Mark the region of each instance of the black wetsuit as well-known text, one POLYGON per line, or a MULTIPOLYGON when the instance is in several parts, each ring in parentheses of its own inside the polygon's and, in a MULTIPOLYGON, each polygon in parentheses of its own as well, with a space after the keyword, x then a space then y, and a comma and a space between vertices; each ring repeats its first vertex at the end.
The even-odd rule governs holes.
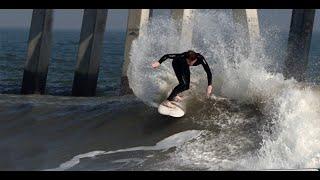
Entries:
MULTIPOLYGON (((172 64, 174 71, 179 82, 179 83, 172 91, 167 100, 171 101, 180 93, 184 91, 189 89, 190 83, 190 70, 189 66, 187 62, 187 52, 183 52, 185 53, 177 54, 167 54, 165 55, 158 61, 160 64, 167 59, 173 59, 172 64)), ((206 72, 207 76, 208 84, 208 86, 212 84, 212 74, 210 69, 205 59, 201 54, 197 53, 196 62, 191 66, 197 66, 201 64, 206 72)))

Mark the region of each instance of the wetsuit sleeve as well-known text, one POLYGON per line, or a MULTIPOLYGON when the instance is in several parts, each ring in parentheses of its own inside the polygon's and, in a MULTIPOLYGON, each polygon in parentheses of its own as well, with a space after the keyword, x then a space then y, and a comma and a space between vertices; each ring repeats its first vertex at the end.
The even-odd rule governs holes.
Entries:
POLYGON ((212 74, 209 66, 207 62, 203 56, 201 55, 200 54, 198 58, 201 60, 201 63, 207 75, 208 84, 209 85, 207 86, 212 85, 212 74))
POLYGON ((163 62, 167 59, 173 59, 178 57, 179 56, 183 56, 183 54, 167 54, 163 56, 162 56, 158 62, 161 64, 163 62))

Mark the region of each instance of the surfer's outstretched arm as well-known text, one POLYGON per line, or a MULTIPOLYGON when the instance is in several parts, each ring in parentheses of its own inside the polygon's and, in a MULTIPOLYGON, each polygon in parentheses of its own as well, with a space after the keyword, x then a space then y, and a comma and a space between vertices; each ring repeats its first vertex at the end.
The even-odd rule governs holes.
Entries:
POLYGON ((181 56, 181 57, 184 56, 184 53, 180 54, 167 54, 161 57, 159 61, 158 61, 160 64, 166 60, 169 59, 173 59, 178 57, 181 56))
POLYGON ((203 56, 201 55, 199 55, 199 59, 201 60, 201 63, 207 75, 208 84, 209 85, 207 86, 212 85, 212 74, 209 66, 207 62, 203 56))
POLYGON ((185 56, 185 53, 181 53, 183 54, 167 54, 161 57, 160 60, 153 62, 152 65, 153 68, 158 68, 162 62, 163 62, 168 59, 183 58, 181 57, 185 56))
POLYGON ((207 75, 208 84, 207 91, 207 97, 211 97, 210 96, 212 92, 213 87, 212 84, 212 74, 209 66, 207 62, 203 56, 201 55, 198 56, 198 57, 201 62, 202 65, 207 75))

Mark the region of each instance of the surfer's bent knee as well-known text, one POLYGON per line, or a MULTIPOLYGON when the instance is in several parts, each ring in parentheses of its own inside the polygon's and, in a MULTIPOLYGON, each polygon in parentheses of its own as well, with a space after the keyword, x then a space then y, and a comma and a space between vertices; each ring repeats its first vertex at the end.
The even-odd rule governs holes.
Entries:
POLYGON ((188 90, 190 87, 190 85, 188 84, 185 85, 185 90, 188 90))
POLYGON ((189 89, 189 87, 190 89, 189 84, 183 84, 182 86, 184 91, 189 89))

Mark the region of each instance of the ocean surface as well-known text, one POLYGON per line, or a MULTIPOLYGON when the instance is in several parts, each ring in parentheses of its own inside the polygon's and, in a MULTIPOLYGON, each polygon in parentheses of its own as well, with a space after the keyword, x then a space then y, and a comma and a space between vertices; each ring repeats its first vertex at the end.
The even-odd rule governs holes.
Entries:
MULTIPOLYGON (((78 46, 80 35, 80 31, 74 30, 57 30, 53 32, 53 39, 52 50, 47 79, 46 93, 50 95, 60 95, 67 96, 71 94, 77 55, 78 46)), ((0 53, 1 69, 6 70, 1 72, 1 93, 12 94, 19 94, 22 81, 24 64, 26 59, 28 35, 29 29, 0 29, 0 53)), ((109 32, 106 32, 103 45, 102 57, 100 61, 99 77, 98 81, 97 92, 97 96, 107 96, 117 94, 120 84, 121 66, 123 62, 124 52, 125 31, 113 31, 109 32)))
MULTIPOLYGON (((19 95, 27 49, 28 29, 0 29, 0 170, 180 170, 299 170, 313 170, 320 167, 320 92, 318 87, 320 82, 320 33, 314 31, 309 59, 307 83, 300 83, 292 79, 285 80, 281 72, 285 55, 288 32, 277 31, 275 27, 263 29, 262 38, 252 44, 255 54, 246 59, 237 51, 233 52, 238 61, 234 64, 227 61, 230 52, 227 41, 234 32, 228 14, 219 11, 198 13, 195 22, 196 27, 203 27, 194 31, 194 44, 182 46, 176 43, 180 40, 176 33, 174 24, 166 18, 155 18, 150 25, 142 29, 145 35, 134 42, 131 52, 132 62, 128 71, 130 85, 135 95, 118 96, 124 52, 125 31, 108 31, 105 35, 103 46, 96 97, 71 97, 71 92, 77 53, 80 31, 68 30, 54 30, 53 35, 53 48, 48 71, 46 95, 19 95), (192 84, 198 89, 191 87, 192 101, 188 102, 187 113, 183 118, 172 118, 158 114, 156 107, 176 83, 174 75, 169 63, 165 62, 160 69, 154 71, 149 66, 151 62, 165 53, 178 51, 181 47, 194 49, 204 54, 213 71, 215 95, 208 99, 204 98, 206 77, 201 67, 191 67, 192 84), (226 97, 219 100, 214 96, 226 97)), ((234 47, 242 47, 241 38, 234 47)))

